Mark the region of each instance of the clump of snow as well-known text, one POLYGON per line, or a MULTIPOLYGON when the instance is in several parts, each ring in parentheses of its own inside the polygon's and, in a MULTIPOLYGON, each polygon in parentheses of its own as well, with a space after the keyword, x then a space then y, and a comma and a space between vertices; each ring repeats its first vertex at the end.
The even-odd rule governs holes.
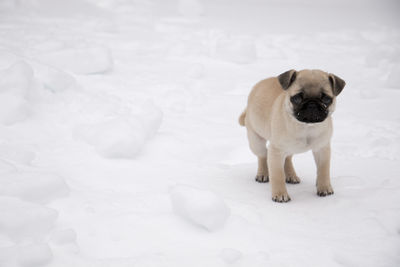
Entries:
POLYGON ((390 87, 398 89, 400 89, 400 64, 396 64, 391 70, 387 78, 386 83, 387 86, 390 87))
POLYGON ((178 9, 180 14, 186 17, 196 17, 204 14, 204 8, 202 4, 199 0, 179 0, 178 3, 178 9))
POLYGON ((16 240, 41 237, 42 235, 46 233, 53 227, 54 223, 58 216, 58 214, 56 210, 39 205, 23 201, 13 197, 0 196, 0 232, 3 233, 16 240))
POLYGON ((217 39, 215 50, 216 56, 221 59, 233 62, 242 64, 254 62, 257 58, 257 54, 256 47, 255 43, 253 39, 249 37, 229 36, 222 36, 217 39))
POLYGON ((91 3, 90 1, 80 0, 69 0, 68 3, 64 1, 60 0, 41 0, 39 1, 15 1, 18 6, 23 9, 36 13, 40 16, 53 17, 68 17, 80 15, 93 16, 97 17, 108 16, 104 9, 100 8, 96 5, 91 3))
POLYGON ((34 267, 43 266, 47 264, 52 260, 53 256, 53 255, 49 246, 45 243, 33 243, 35 244, 31 244, 19 247, 17 255, 20 265, 24 267, 34 267))
POLYGON ((40 68, 43 70, 38 72, 36 76, 43 83, 44 87, 52 91, 53 92, 61 92, 74 87, 78 84, 77 83, 74 77, 70 74, 64 71, 58 70, 54 68, 46 67, 48 68, 40 68))
POLYGON ((59 230, 52 233, 51 237, 51 241, 56 244, 61 245, 70 243, 74 243, 76 241, 77 235, 74 229, 66 229, 64 230, 59 230))
POLYGON ((2 174, 13 172, 17 170, 17 169, 13 164, 6 162, 2 160, 0 160, 0 174, 4 175, 2 174))
POLYGON ((144 101, 143 103, 134 105, 133 110, 128 114, 121 114, 96 123, 90 123, 78 125, 75 129, 75 136, 93 146, 100 155, 107 158, 133 158, 140 152, 148 140, 154 136, 160 127, 162 120, 162 112, 150 101, 144 101))
MULTIPOLYGON (((366 66, 371 67, 380 67, 382 64, 390 62, 398 62, 400 59, 400 50, 398 46, 390 43, 385 43, 381 45, 376 45, 367 52, 367 55, 365 59, 366 66)), ((385 42, 382 39, 381 42, 385 42)))
POLYGON ((173 90, 169 90, 165 92, 164 92, 162 100, 160 103, 161 106, 170 110, 177 113, 181 113, 185 112, 187 105, 187 97, 190 93, 186 90, 186 91, 182 89, 175 89, 173 90))
POLYGON ((144 103, 139 106, 140 108, 140 112, 139 110, 138 115, 144 127, 147 139, 151 138, 155 135, 159 128, 162 122, 163 114, 161 110, 152 102, 153 101, 148 100, 143 102, 144 103))
POLYGON ((9 92, 19 96, 25 97, 27 94, 32 82, 33 78, 33 70, 30 65, 23 61, 18 61, 10 66, 6 69, 0 72, 0 93, 9 92))
POLYGON ((24 120, 28 116, 29 112, 28 103, 25 99, 11 93, 4 93, 0 95, 0 123, 7 125, 11 125, 24 120))
POLYGON ((11 125, 16 123, 25 119, 29 113, 29 107, 27 99, 28 91, 33 79, 33 70, 27 63, 20 61, 15 63, 8 68, 0 72, 0 123, 7 125, 11 125))
POLYGON ((36 156, 35 152, 20 145, 16 144, 1 143, 0 146, 0 159, 2 159, 28 165, 30 165, 35 158, 36 156))
MULTIPOLYGON (((91 74, 102 73, 106 72, 111 71, 113 66, 113 62, 111 52, 108 48, 104 47, 89 47, 87 48, 73 48, 56 51, 47 53, 40 56, 40 61, 63 70, 68 70, 74 73, 79 74, 91 74)), ((64 80, 67 78, 63 78, 64 80)))
POLYGON ((242 258, 242 253, 239 251, 235 249, 229 248, 225 248, 223 249, 222 249, 219 255, 221 259, 223 259, 225 263, 229 264, 233 264, 242 258))
POLYGON ((78 136, 89 144, 95 147, 96 151, 101 155, 108 158, 130 158, 136 156, 143 146, 146 140, 145 129, 143 125, 139 119, 134 117, 124 118, 121 117, 94 124, 89 124, 80 126, 75 130, 78 136))
POLYGON ((14 266, 16 265, 17 251, 17 247, 16 245, 8 246, 2 245, 4 246, 0 246, 0 266, 14 266))
POLYGON ((203 77, 204 75, 205 69, 203 64, 195 63, 189 66, 187 70, 187 74, 190 78, 199 79, 203 77))
POLYGON ((3 175, 0 178, 0 195, 19 197, 24 200, 40 203, 45 203, 57 198, 67 196, 69 189, 63 178, 57 175, 49 173, 31 172, 16 172, 3 175))
POLYGON ((170 197, 174 212, 178 215, 186 220, 203 227, 211 232, 223 227, 230 215, 230 209, 220 197, 212 192, 184 185, 176 185, 170 191, 170 197))
POLYGON ((83 125, 79 126, 76 130, 77 135, 82 139, 94 147, 100 155, 109 158, 131 158, 137 155, 143 147, 147 139, 151 137, 158 129, 160 121, 160 116, 149 114, 149 120, 143 120, 136 116, 127 116, 114 118, 100 123, 83 125))

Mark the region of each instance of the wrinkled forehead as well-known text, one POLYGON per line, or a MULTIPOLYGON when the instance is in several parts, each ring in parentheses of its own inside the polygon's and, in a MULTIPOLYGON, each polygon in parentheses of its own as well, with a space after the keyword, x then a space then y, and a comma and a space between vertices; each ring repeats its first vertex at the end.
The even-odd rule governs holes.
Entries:
POLYGON ((327 74, 321 71, 315 70, 306 70, 304 71, 300 71, 297 76, 296 80, 297 90, 295 91, 302 91, 309 95, 318 95, 322 92, 323 92, 327 94, 331 94, 329 79, 327 74))

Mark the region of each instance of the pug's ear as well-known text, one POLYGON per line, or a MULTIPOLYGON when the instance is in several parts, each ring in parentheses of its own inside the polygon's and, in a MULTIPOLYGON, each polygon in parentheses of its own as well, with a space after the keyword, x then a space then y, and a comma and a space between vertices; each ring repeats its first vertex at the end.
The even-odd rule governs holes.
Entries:
POLYGON ((345 81, 340 78, 337 76, 333 74, 329 74, 329 81, 331 85, 332 89, 332 91, 334 95, 335 96, 339 95, 345 86, 346 85, 345 81))
POLYGON ((297 71, 292 69, 292 70, 287 71, 283 73, 278 76, 278 79, 281 85, 284 90, 287 90, 290 86, 295 80, 297 75, 297 71))

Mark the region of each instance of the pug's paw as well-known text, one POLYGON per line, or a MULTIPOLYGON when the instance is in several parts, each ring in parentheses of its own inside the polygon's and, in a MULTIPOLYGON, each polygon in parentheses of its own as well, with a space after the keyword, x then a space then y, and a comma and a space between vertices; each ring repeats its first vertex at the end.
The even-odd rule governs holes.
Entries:
POLYGON ((256 175, 255 180, 260 183, 265 183, 269 182, 269 176, 267 175, 258 175, 260 174, 256 175))
POLYGON ((324 185, 322 186, 317 186, 317 195, 321 197, 326 197, 324 196, 332 195, 334 192, 331 185, 324 185))
POLYGON ((272 199, 274 202, 278 202, 282 203, 283 202, 287 202, 291 200, 291 199, 287 192, 283 193, 279 193, 275 194, 272 195, 272 199))
POLYGON ((300 183, 301 180, 300 179, 297 175, 290 175, 292 176, 287 176, 286 179, 286 183, 292 184, 296 184, 300 183))

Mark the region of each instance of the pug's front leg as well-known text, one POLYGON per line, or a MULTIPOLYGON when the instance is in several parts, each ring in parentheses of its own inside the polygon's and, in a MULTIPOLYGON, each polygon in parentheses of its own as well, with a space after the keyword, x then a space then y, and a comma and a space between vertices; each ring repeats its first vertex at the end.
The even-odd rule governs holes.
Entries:
POLYGON ((317 166, 317 192, 318 196, 325 196, 333 194, 334 192, 331 185, 330 178, 330 157, 331 153, 330 148, 330 144, 328 144, 328 145, 322 148, 317 150, 313 150, 314 159, 317 166))
POLYGON ((287 192, 285 180, 284 164, 286 156, 278 149, 271 145, 270 144, 268 151, 268 158, 267 156, 270 178, 272 194, 272 200, 276 202, 287 202, 291 200, 287 192))

